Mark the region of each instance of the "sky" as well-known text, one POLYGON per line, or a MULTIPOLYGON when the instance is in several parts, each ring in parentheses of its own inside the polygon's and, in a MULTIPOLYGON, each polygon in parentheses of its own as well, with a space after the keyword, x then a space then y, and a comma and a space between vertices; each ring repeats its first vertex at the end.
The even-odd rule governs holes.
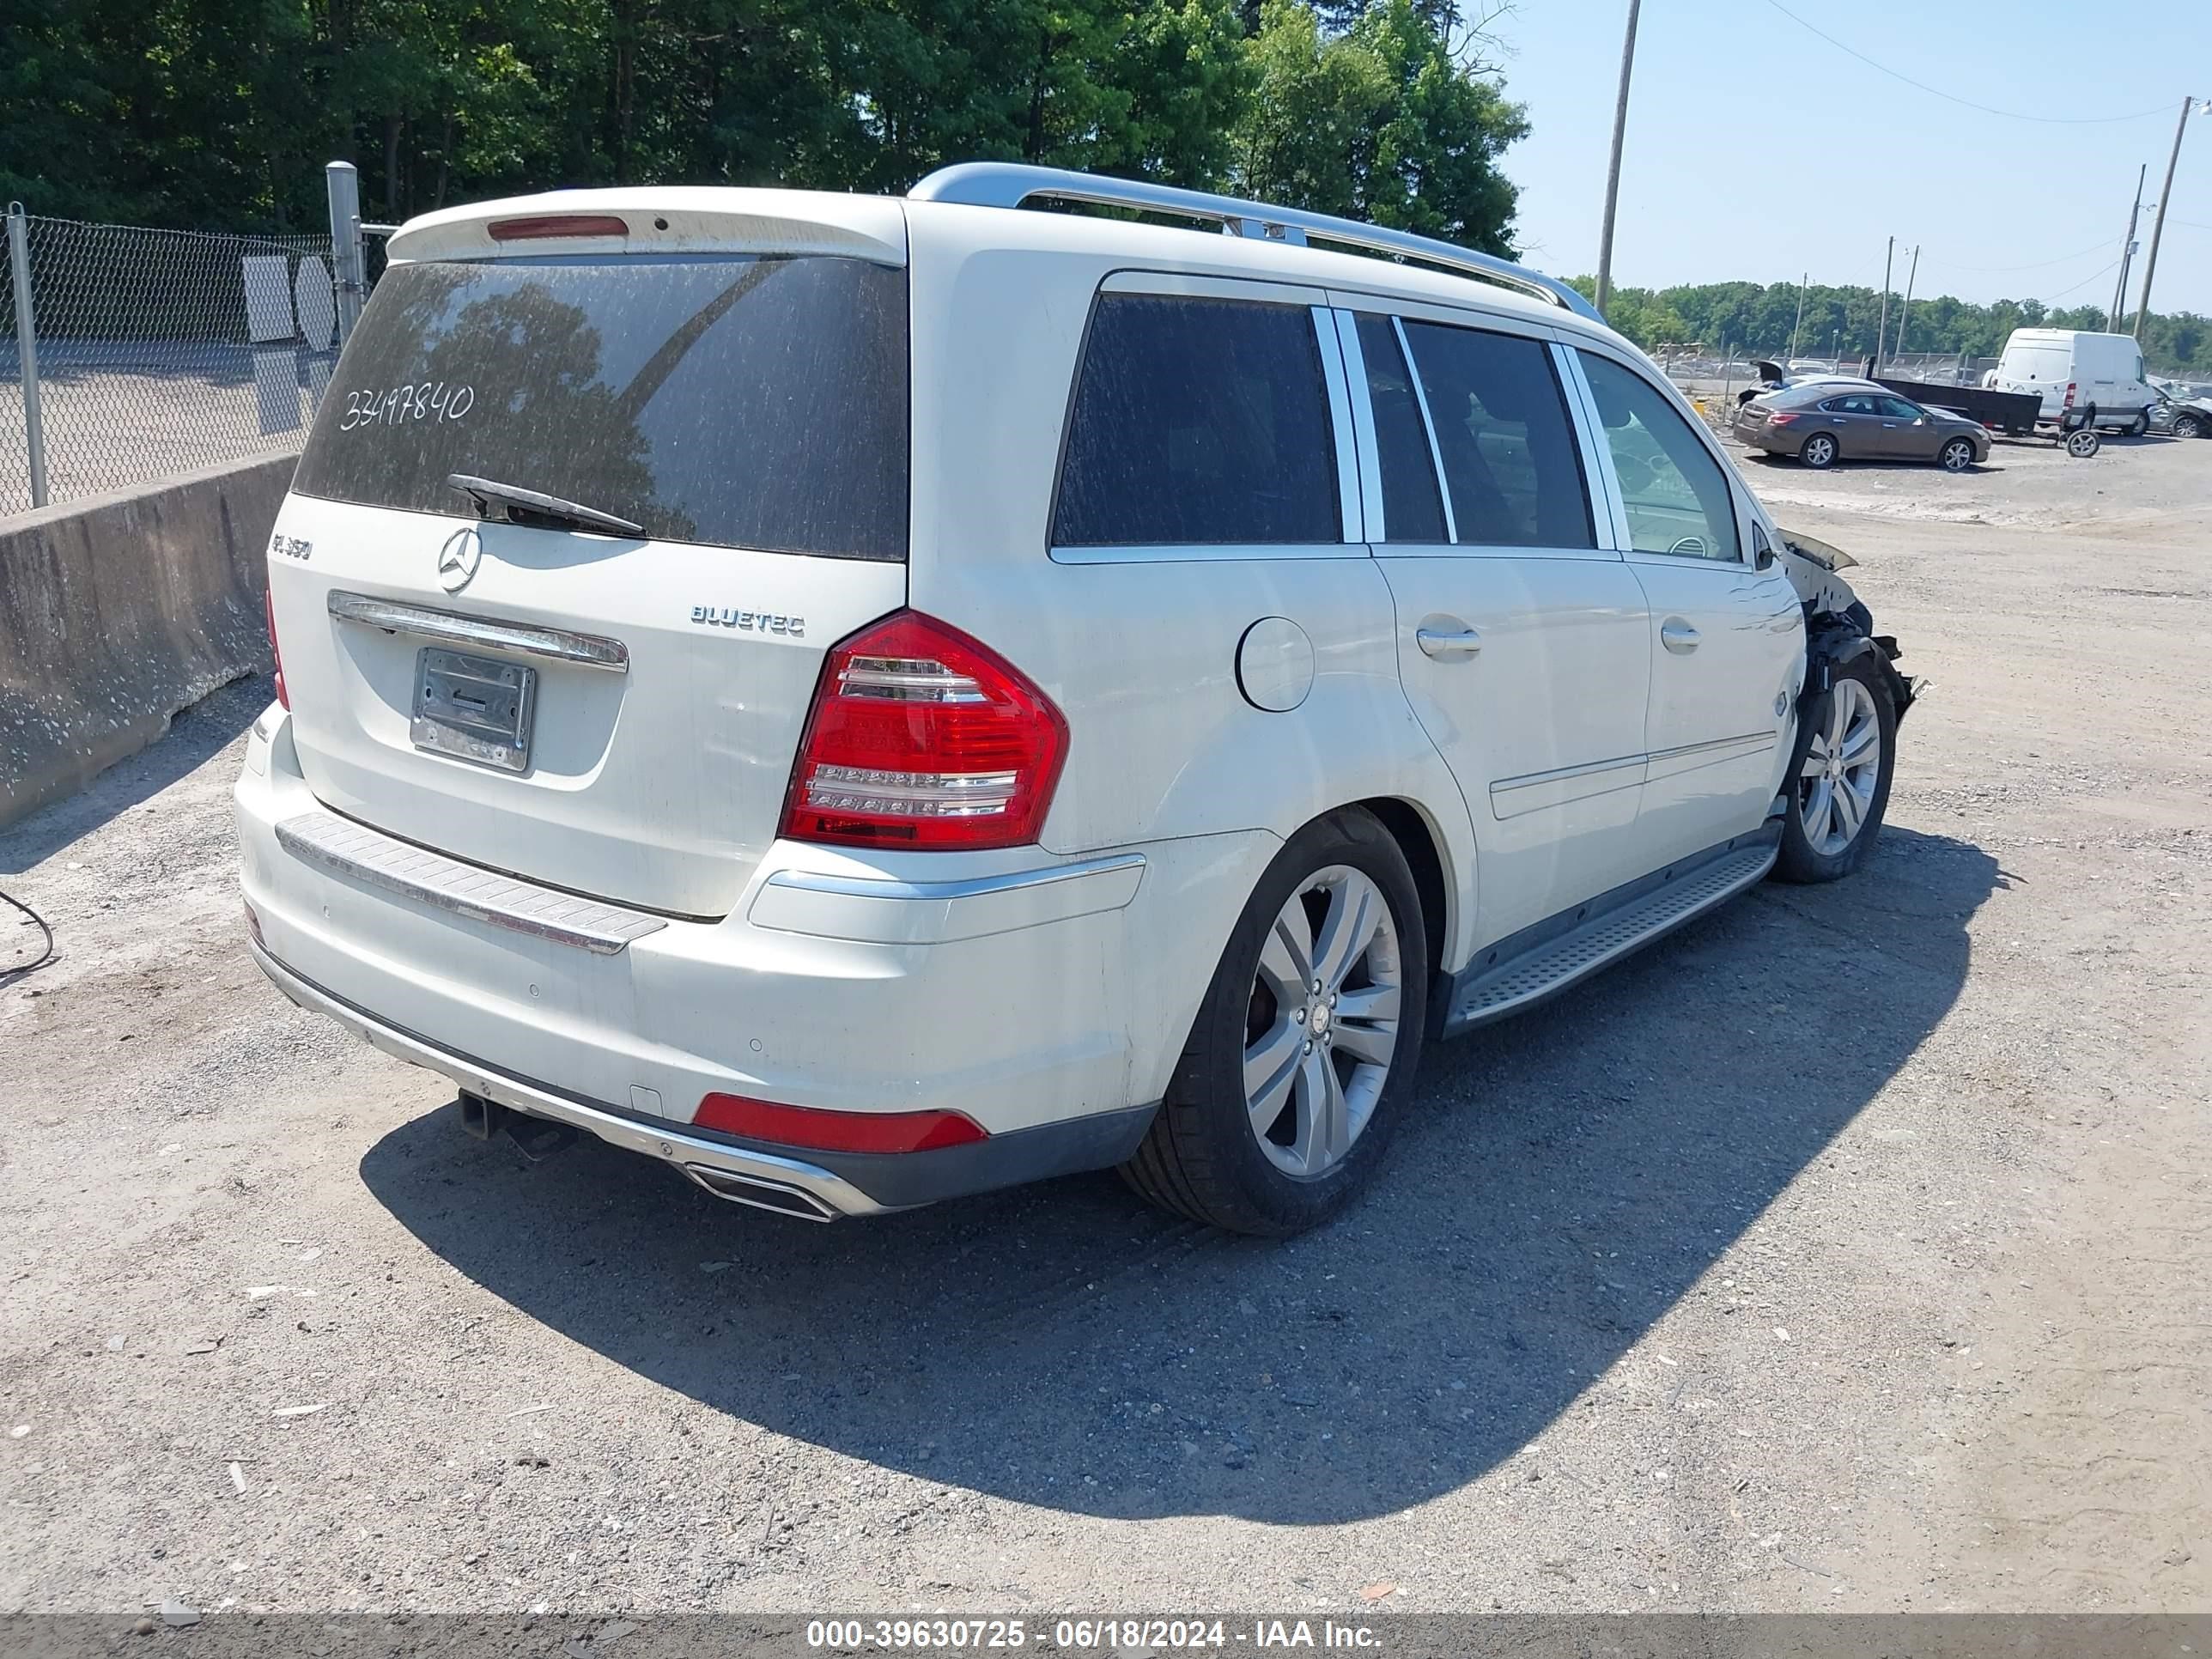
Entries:
MULTIPOLYGON (((1911 246, 1922 248, 1915 295, 2110 304, 2138 166, 2148 162, 2145 201, 2159 196, 2183 96, 2212 99, 2212 7, 2180 0, 2115 0, 2089 7, 2050 0, 1981 0, 1959 6, 1899 0, 1643 0, 1614 239, 1613 283, 1644 287, 1729 280, 1881 285, 1887 238, 1898 238, 1897 289, 1904 289, 1911 246), (1808 31, 1793 15, 1881 65, 1949 95, 1942 97, 1895 79, 1808 31), (2137 119, 2059 122, 2015 118, 2136 116, 2137 119)), ((1521 190, 1517 238, 1527 262, 1560 276, 1595 272, 1626 0, 1521 0, 1493 25, 1507 95, 1525 106, 1532 134, 1506 153, 1504 169, 1521 190)), ((2153 310, 2212 313, 2212 113, 2190 116, 2154 283, 2153 310)), ((2151 237, 2147 210, 2128 286, 2133 310, 2151 237)))

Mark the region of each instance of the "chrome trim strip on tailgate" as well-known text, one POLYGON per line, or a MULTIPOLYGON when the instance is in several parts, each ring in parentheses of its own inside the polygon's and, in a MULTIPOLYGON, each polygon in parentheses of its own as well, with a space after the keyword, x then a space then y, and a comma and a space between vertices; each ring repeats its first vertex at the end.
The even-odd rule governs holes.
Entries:
POLYGON ((301 813, 276 823, 275 832, 281 847, 303 861, 474 921, 606 956, 617 955, 635 941, 666 927, 666 920, 619 906, 543 887, 414 846, 330 812, 301 813))
POLYGON ((505 650, 592 669, 626 674, 629 665, 628 648, 619 641, 544 625, 506 623, 378 599, 343 590, 331 590, 327 596, 327 611, 334 617, 392 631, 476 647, 505 650))

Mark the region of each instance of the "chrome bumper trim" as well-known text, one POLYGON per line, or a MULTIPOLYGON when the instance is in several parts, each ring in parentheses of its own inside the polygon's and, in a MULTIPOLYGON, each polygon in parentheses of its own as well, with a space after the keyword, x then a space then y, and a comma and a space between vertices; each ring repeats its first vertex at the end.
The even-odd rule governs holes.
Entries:
POLYGON ((293 856, 331 873, 356 879, 463 917, 605 956, 617 955, 635 941, 666 928, 666 920, 613 904, 545 888, 420 848, 327 811, 309 811, 277 823, 274 830, 280 846, 293 856))
MULTIPOLYGON (((725 1174, 736 1180, 802 1193, 830 1215, 858 1216, 884 1212, 886 1208, 833 1172, 802 1161, 729 1146, 690 1135, 678 1123, 635 1119, 562 1095, 492 1069, 383 1023, 290 971, 251 939, 247 946, 256 963, 280 992, 304 1009, 326 1016, 369 1043, 396 1058, 444 1076, 467 1091, 529 1115, 570 1125, 622 1149, 667 1162, 702 1187, 698 1170, 725 1174)), ((734 1194, 710 1187, 721 1198, 734 1194)))
POLYGON ((626 674, 629 665, 627 648, 620 641, 548 626, 502 622, 378 599, 343 590, 331 590, 326 599, 327 612, 333 617, 383 629, 483 648, 499 649, 587 668, 626 674))
POLYGON ((846 896, 927 902, 941 902, 1028 889, 1142 866, 1146 863, 1142 854, 1129 854, 1107 856, 1058 866, 944 881, 908 882, 881 878, 868 878, 800 870, 782 869, 769 877, 765 885, 846 896))

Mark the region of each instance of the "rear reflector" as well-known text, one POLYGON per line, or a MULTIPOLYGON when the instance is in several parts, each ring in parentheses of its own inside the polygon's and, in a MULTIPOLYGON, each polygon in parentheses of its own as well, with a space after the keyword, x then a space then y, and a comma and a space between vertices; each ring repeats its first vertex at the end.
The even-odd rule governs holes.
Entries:
POLYGON ((274 664, 274 690, 280 706, 289 711, 289 695, 283 667, 281 652, 277 640, 273 609, 273 591, 264 589, 264 609, 268 635, 274 664))
POLYGON ((709 1093, 702 1100, 693 1121, 699 1127, 784 1146, 821 1151, 868 1153, 901 1153, 935 1150, 987 1139, 988 1133, 966 1115, 951 1110, 893 1113, 843 1112, 798 1107, 720 1093, 709 1093))
POLYGON ((600 236, 627 236, 630 231, 626 221, 616 216, 574 214, 530 216, 492 221, 487 228, 491 240, 501 242, 525 240, 600 236))
POLYGON ((2069 410, 2074 406, 2077 391, 2077 383, 2069 381, 2065 391, 2063 407, 2069 410))
POLYGON ((828 656, 797 761, 780 833, 793 839, 833 844, 970 849, 1016 846, 1036 842, 1056 786, 1067 744, 1066 722, 1045 694, 1018 669, 966 634, 916 611, 901 611, 841 641, 828 656))

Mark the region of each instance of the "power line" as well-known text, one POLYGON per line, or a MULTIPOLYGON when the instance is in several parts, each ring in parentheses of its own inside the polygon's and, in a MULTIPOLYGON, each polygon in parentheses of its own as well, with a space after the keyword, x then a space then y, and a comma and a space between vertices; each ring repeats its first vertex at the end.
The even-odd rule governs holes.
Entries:
POLYGON ((1983 267, 1962 264, 1936 258, 1930 258, 1929 263, 1956 270, 1981 274, 2003 274, 2044 269, 2066 263, 2106 249, 2110 246, 2111 239, 2106 235, 2086 248, 2060 258, 2033 264, 2002 267, 1983 267))
POLYGON ((1950 94, 1881 64, 1826 33, 1779 3, 1779 0, 1765 0, 1772 9, 1838 49, 1880 72, 1932 95, 1984 113, 2033 123, 2056 125, 2091 125, 2123 123, 2167 112, 2169 104, 2130 114, 2089 118, 2045 116, 1996 108, 1950 94))
POLYGON ((2049 296, 2044 302, 2046 306, 2057 300, 2076 292, 2117 268, 2120 263, 2119 258, 2114 258, 2099 270, 2069 288, 2049 296))

